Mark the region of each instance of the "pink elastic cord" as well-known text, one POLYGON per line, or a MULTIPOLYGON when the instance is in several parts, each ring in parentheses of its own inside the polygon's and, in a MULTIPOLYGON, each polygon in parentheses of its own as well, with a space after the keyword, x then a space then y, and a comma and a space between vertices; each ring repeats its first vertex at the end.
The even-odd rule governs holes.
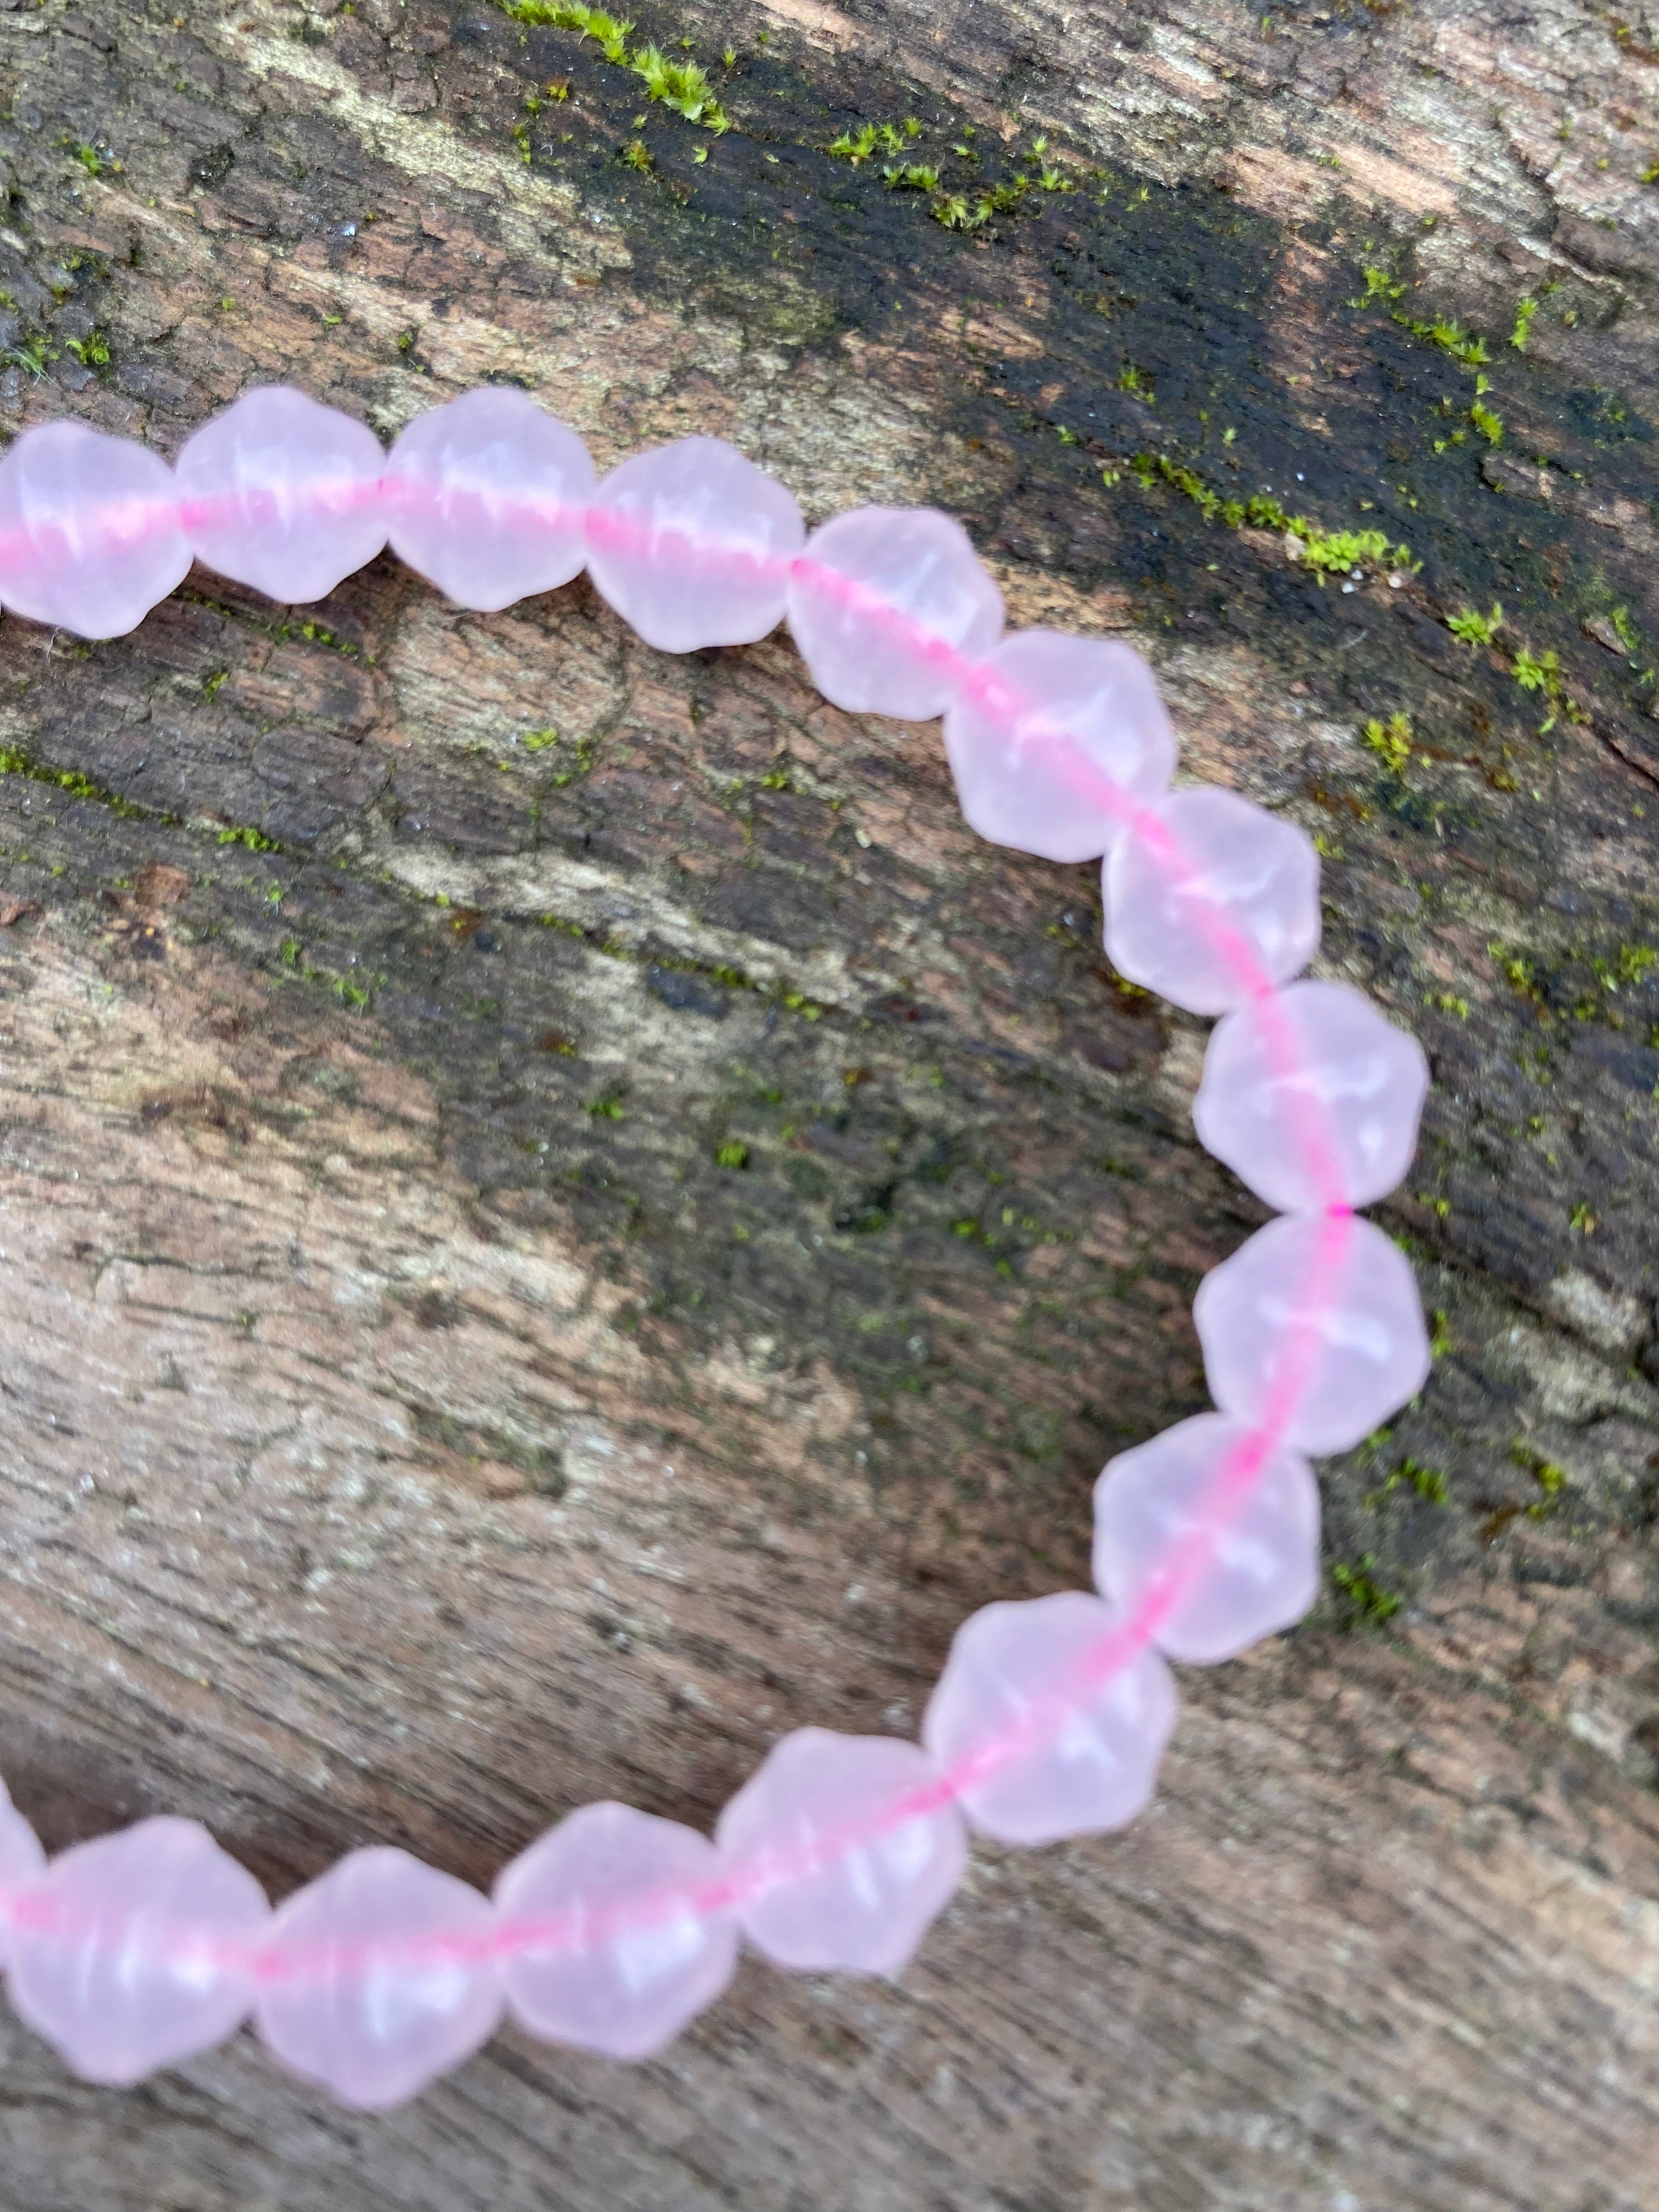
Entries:
MULTIPOLYGON (((820 1833, 811 1844, 737 1865, 702 1887, 664 1886, 607 1906, 501 1923, 484 1936, 447 1934, 281 1948, 268 1942, 252 1952, 206 1937, 180 1946, 180 1952, 277 1982, 371 1968, 391 1952, 412 1963, 597 1949, 621 1936, 686 1914, 730 1911, 777 1884, 796 1881, 951 1803, 1044 1746, 1124 1667, 1151 1645, 1250 1494, 1261 1470, 1286 1434, 1308 1383, 1352 1237, 1352 1211, 1344 1200, 1331 1124, 1304 1074, 1297 1036, 1250 941, 1197 895, 1193 916, 1254 1007, 1274 1073, 1284 1079, 1305 1157, 1324 1202, 1319 1236, 1294 1304, 1297 1318, 1261 1418, 1226 1456, 1200 1497, 1191 1530, 1172 1549, 1129 1611, 1012 1724, 944 1772, 871 1815, 820 1833)), ((973 659, 852 578, 804 556, 786 560, 751 548, 707 544, 679 532, 658 530, 604 507, 580 508, 532 497, 489 495, 492 514, 583 532, 592 544, 655 559, 684 556, 787 580, 890 631, 1026 750, 1042 751, 1069 787, 1115 818, 1158 860, 1172 885, 1201 894, 1201 874, 1160 814, 1133 801, 1090 763, 1000 672, 973 659)), ((203 527, 246 510, 246 493, 191 504, 125 501, 93 511, 118 536, 203 527)), ((18 1928, 52 1931, 67 1942, 94 1936, 98 1922, 35 1892, 0 1897, 0 1907, 18 1928)), ((377 482, 306 487, 312 512, 344 513, 381 501, 394 507, 419 496, 419 488, 389 475, 377 482)), ((25 547, 26 532, 0 532, 0 566, 25 547)), ((163 1933, 147 1923, 147 1944, 163 1933)))

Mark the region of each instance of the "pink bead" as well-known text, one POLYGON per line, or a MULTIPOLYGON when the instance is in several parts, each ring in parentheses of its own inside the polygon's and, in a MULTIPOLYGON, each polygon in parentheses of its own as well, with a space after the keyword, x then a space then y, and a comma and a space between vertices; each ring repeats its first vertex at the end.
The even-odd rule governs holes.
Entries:
POLYGON ((385 465, 384 494, 392 550, 459 605, 489 611, 564 584, 579 573, 587 558, 585 511, 595 483, 592 465, 580 438, 521 391, 483 386, 413 421, 399 435, 385 465))
POLYGON ((1382 1196, 1401 1182, 1415 1149, 1419 1117, 1428 1084, 1428 1066, 1418 1041, 1388 1021, 1362 994, 1342 983, 1305 980, 1227 1015, 1212 1033, 1192 1115, 1201 1143, 1271 1206, 1286 1212, 1313 1212, 1338 1202, 1360 1207, 1382 1196))
POLYGON ((0 462, 0 599, 13 613, 92 640, 129 633, 189 572, 192 553, 176 513, 177 491, 173 474, 158 456, 130 441, 96 433, 77 423, 61 422, 25 431, 0 462))
POLYGON ((966 1863, 966 1837, 961 1816, 951 1804, 927 1802, 939 1778, 933 1763, 918 1747, 892 1738, 846 1736, 809 1727, 785 1737, 720 1817, 716 1845, 735 1875, 755 1873, 763 1885, 738 1904, 739 1917, 749 1940, 778 1965, 795 1970, 894 1974, 901 1970, 959 1882, 966 1863))
POLYGON ((927 720, 943 713, 960 690, 965 661, 977 661, 994 647, 1003 629, 1002 598, 958 522, 933 510, 866 507, 840 514, 815 532, 788 586, 789 628, 816 685, 833 703, 850 712, 875 712, 902 719, 927 720))
POLYGON ((220 1850, 199 1823, 159 1817, 72 1848, 56 1858, 14 1920, 9 1986, 20 2017, 54 2045, 71 2068, 87 2080, 122 2087, 219 2043, 240 2024, 254 2001, 254 1956, 270 1923, 270 1908, 254 1876, 220 1850))
POLYGON ((1158 1620, 1153 1640, 1171 1659, 1196 1664, 1222 1661, 1302 1618, 1314 1603, 1319 1587, 1320 1499, 1313 1472, 1303 1458, 1281 1448, 1261 1455, 1247 1429, 1210 1413, 1188 1419, 1109 1462, 1096 1486, 1094 1570, 1101 1591, 1125 1609, 1132 1609, 1198 1539, 1183 1588, 1158 1620), (1243 1470, 1247 1484, 1230 1483, 1224 1498, 1217 1487, 1243 1470))
POLYGON ((16 1811, 3 1784, 0 1781, 0 1967, 9 1955, 9 1923, 8 1910, 11 1897, 35 1885, 46 1868, 46 1856, 31 1826, 16 1811))
POLYGON ((289 387, 264 386, 251 391, 191 437, 179 454, 176 471, 186 526, 198 556, 216 571, 287 605, 319 600, 380 551, 386 541, 386 521, 378 488, 386 459, 379 441, 363 424, 289 387))
POLYGON ((1121 808, 1090 787, 1104 777, 1128 803, 1150 804, 1166 792, 1177 758, 1175 737, 1152 675, 1141 655, 1122 643, 1034 629, 1005 637, 982 664, 981 680, 964 691, 946 709, 943 735, 963 816, 981 837, 1054 860, 1073 863, 1098 857, 1109 850, 1121 826, 1121 808))
POLYGON ((1363 1218, 1277 1218, 1203 1279, 1193 1310, 1212 1394, 1222 1410, 1251 1426, 1283 1419, 1282 1438, 1291 1447, 1315 1455, 1339 1452, 1357 1443, 1422 1388, 1431 1362, 1415 1279, 1404 1257, 1386 1236, 1363 1218))
POLYGON ((256 2008, 257 2026, 267 2046, 295 2071, 322 2082, 345 2105, 372 2109, 398 2105, 476 2051, 495 2032, 503 2005, 500 1972, 491 1953, 496 1918, 489 1902, 472 1887, 391 1846, 356 1850, 278 1909, 256 2008))
POLYGON ((959 1627, 924 1718, 923 1739, 941 1769, 959 1783, 960 1801, 975 1828, 1001 1842, 1029 1845, 1124 1826, 1151 1801, 1161 1753, 1175 1724, 1179 1701, 1164 1662, 1146 1647, 1123 1650, 1103 1677, 1091 1669, 1090 1660, 1107 1650, 1122 1618, 1115 1608, 1085 1593, 1064 1592, 1033 1601, 991 1603, 959 1627))
POLYGON ((799 553, 805 532, 797 504, 785 489, 732 446, 720 440, 694 435, 643 453, 619 465, 600 484, 590 511, 588 568, 600 594, 649 645, 672 653, 756 641, 768 635, 783 617, 787 564, 799 553))
POLYGON ((1139 834, 1118 840, 1104 871, 1107 951, 1121 975, 1193 1012, 1213 1015, 1249 1000, 1265 981, 1283 982, 1306 963, 1319 943, 1318 855, 1304 833, 1231 791, 1207 788, 1176 792, 1158 808, 1170 843, 1158 845, 1139 834))
POLYGON ((494 1896, 504 1928, 514 1932, 503 1972, 513 2013, 534 2033, 626 2061, 641 2060, 660 2051, 725 1988, 735 1965, 738 1930, 730 1910, 705 1908, 696 1899, 719 1880, 721 1861, 713 1844, 690 1829, 611 1802, 581 1808, 502 1871, 494 1896), (527 1947, 521 1932, 537 1921, 549 1923, 549 1941, 543 1948, 527 1947))

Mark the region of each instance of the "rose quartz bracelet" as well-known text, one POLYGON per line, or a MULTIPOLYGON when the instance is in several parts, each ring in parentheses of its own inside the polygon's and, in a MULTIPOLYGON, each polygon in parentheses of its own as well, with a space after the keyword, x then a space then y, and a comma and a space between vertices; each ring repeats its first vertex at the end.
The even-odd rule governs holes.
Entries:
POLYGON ((67 422, 27 431, 0 463, 0 600, 14 612, 96 639, 129 631, 198 560, 284 603, 316 600, 387 544, 457 603, 491 611, 588 572, 599 592, 652 645, 672 653, 761 640, 785 617, 818 689, 843 709, 943 722, 965 817, 986 838, 1066 863, 1104 856, 1105 945, 1121 973, 1196 1014, 1218 1015, 1193 1115, 1202 1142, 1281 1215, 1203 1279, 1194 1314, 1216 1406, 1109 1462, 1096 1487, 1095 1594, 988 1605, 959 1629, 916 1743, 804 1729, 783 1738, 720 1816, 714 1839, 611 1802, 575 1810, 503 1871, 490 1897, 394 1848, 358 1850, 273 1912, 258 1884, 196 1823, 160 1817, 68 1850, 51 1863, 0 1787, 0 1940, 15 2009, 89 2080, 125 2085, 228 2036, 250 2014, 278 2059, 359 2107, 394 2105, 479 2047, 507 2010, 535 2035, 635 2061, 657 2052, 726 1984, 741 1938, 786 1969, 896 1973, 963 1876, 969 1832, 1027 1846, 1123 1826, 1147 1804, 1178 1705, 1167 1662, 1215 1662, 1301 1618, 1317 1592, 1319 1495, 1305 1455, 1350 1448, 1422 1387, 1431 1358, 1412 1271, 1390 1239, 1352 1212, 1395 1186, 1411 1160, 1428 1071, 1420 1048, 1344 983, 1293 981, 1319 943, 1318 858, 1303 833, 1227 790, 1170 791, 1176 743, 1146 664, 1126 645, 1035 629, 1003 637, 1001 598, 958 524, 935 512, 861 508, 807 534, 791 495, 727 444, 696 436, 635 457, 599 483, 580 439, 517 390, 480 389, 412 422, 387 454, 366 427, 289 389, 254 390, 190 439, 173 470, 143 447, 67 422))

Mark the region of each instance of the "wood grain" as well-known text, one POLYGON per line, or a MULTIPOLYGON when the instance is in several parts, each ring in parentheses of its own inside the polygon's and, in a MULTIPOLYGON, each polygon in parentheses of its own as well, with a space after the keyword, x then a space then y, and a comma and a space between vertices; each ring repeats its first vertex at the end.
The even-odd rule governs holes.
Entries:
MULTIPOLYGON (((1382 1218, 1417 1261, 1438 1352, 1423 1400, 1324 1479, 1330 1591, 1300 1632, 1182 1685, 1186 1710, 1155 1811, 1122 1837, 1030 1855, 990 1850, 899 1984, 791 1981, 757 1966, 661 2062, 616 2069, 508 2034, 416 2106, 374 2121, 336 2112, 241 2041, 124 2098, 79 2086, 5 2014, 1 2203, 31 2212, 842 2208, 848 2212, 1642 2212, 1659 2142, 1659 1367, 1654 1250, 1659 1021, 1654 319, 1659 151, 1652 11, 1354 7, 688 4, 639 30, 708 61, 736 129, 699 134, 574 34, 477 3, 0 8, 0 408, 8 430, 67 413, 168 452, 249 383, 290 377, 384 431, 485 377, 542 393, 611 460, 691 428, 735 438, 821 515, 865 501, 937 502, 966 517, 1019 621, 1132 636, 1157 662, 1192 772, 1244 788, 1321 836, 1328 972, 1356 980, 1425 1039, 1437 1079, 1418 1168, 1382 1218), (911 114, 948 191, 970 195, 1045 134, 1064 182, 967 233, 825 149, 842 130, 911 114), (1320 584, 1273 529, 1206 517, 1264 489, 1327 530, 1381 527, 1413 560, 1320 584), (1498 604, 1493 647, 1459 643, 1448 619, 1498 604), (1437 315, 1484 339, 1484 368, 1429 335, 1437 315), (1517 673, 1554 653, 1558 708, 1517 673)), ((568 1807, 610 1795, 701 1824, 788 1727, 910 1730, 963 1614, 1085 1577, 1089 1487, 1103 1458, 1203 1402, 1190 1297, 1261 1214, 1191 1138, 1203 1028, 1124 988, 1100 954, 1097 881, 975 844, 957 817, 933 730, 843 716, 814 696, 786 641, 672 660, 640 647, 583 585, 489 617, 461 614, 385 559, 313 610, 275 610, 200 570, 130 639, 94 647, 0 623, 1 1771, 52 1846, 157 1809, 201 1817, 280 1894, 361 1841, 398 1841, 479 1882, 568 1807)))

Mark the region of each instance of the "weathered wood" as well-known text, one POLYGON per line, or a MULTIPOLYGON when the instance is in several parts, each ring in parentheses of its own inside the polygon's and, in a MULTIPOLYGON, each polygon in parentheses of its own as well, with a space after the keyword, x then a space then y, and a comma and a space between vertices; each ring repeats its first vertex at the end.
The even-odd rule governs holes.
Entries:
MULTIPOLYGON (((1024 1856, 991 1851, 899 1986, 788 1981, 756 1967, 665 2061, 623 2072, 508 2036, 413 2109, 365 2122, 285 2081, 246 2041, 124 2098, 78 2086, 6 2016, 2 2203, 36 2212, 775 2207, 1634 2212, 1653 2201, 1659 1971, 1659 1381, 1654 1249, 1659 1025, 1654 440, 1659 142, 1653 10, 1031 6, 1012 0, 663 13, 633 38, 691 39, 737 128, 716 138, 665 110, 592 43, 483 4, 48 4, 0 9, 7 426, 68 412, 167 450, 251 381, 290 376, 382 428, 489 375, 545 393, 608 460, 690 428, 735 436, 821 514, 865 500, 936 501, 966 516, 1023 621, 1126 632, 1155 656, 1194 770, 1242 786, 1317 830, 1328 852, 1326 957, 1424 1036, 1437 1078, 1419 1167, 1383 1218, 1418 1259, 1441 1354, 1421 1404, 1326 1478, 1331 1595, 1298 1635, 1184 1685, 1186 1712, 1155 1813, 1119 1839, 1024 1856), (1271 530, 1205 514, 1264 491, 1328 530, 1381 528, 1421 564, 1320 583, 1271 530), (1049 161, 1057 175, 966 231, 927 214, 1049 161), (842 131, 915 114, 922 133, 857 166, 822 150, 842 131), (1460 643, 1447 620, 1498 603, 1495 643, 1460 643), (941 167, 932 194, 883 182, 908 161, 941 167)), ((1096 881, 976 846, 957 817, 933 731, 847 718, 814 699, 786 642, 675 661, 646 652, 581 586, 491 618, 459 615, 387 559, 294 616, 198 574, 130 640, 92 648, 0 624, 3 1530, 0 1771, 53 1846, 153 1809, 198 1814, 280 1891, 362 1840, 396 1840, 479 1881, 565 1808, 610 1794, 703 1823, 783 1728, 909 1729, 963 1613, 1085 1574, 1089 1485, 1103 1456, 1202 1402, 1190 1294, 1260 1215, 1190 1138, 1202 1028, 1122 988, 1099 955, 1096 881)))

